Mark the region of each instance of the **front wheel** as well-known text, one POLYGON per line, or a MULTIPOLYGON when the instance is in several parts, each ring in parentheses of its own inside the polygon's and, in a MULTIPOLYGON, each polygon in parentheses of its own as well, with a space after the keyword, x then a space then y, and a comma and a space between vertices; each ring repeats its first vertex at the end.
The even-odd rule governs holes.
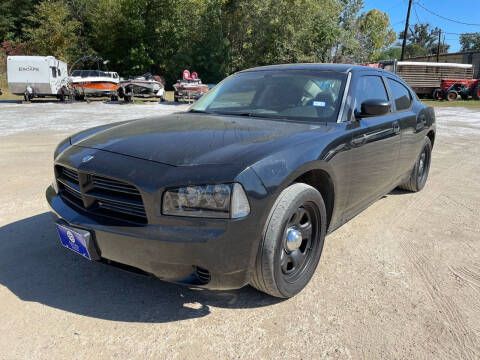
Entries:
POLYGON ((399 186, 399 188, 410 191, 415 192, 422 190, 426 182, 428 177, 431 160, 432 145, 430 140, 427 136, 424 141, 424 145, 420 154, 416 162, 409 179, 404 183, 399 186))
POLYGON ((302 290, 309 282, 315 271, 322 252, 326 230, 326 210, 322 195, 314 188, 304 183, 295 183, 287 188, 281 193, 273 206, 266 223, 263 237, 258 252, 254 271, 251 280, 251 285, 261 291, 273 296, 283 298, 289 298, 294 296, 302 290))
POLYGON ((458 93, 454 90, 450 90, 449 92, 448 90, 447 96, 447 100, 450 101, 455 101, 457 99, 458 95, 458 93))

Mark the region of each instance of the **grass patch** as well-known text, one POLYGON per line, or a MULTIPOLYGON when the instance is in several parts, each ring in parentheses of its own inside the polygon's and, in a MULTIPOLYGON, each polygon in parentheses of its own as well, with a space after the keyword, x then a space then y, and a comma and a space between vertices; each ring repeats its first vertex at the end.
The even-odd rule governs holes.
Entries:
POLYGON ((21 100, 24 98, 21 96, 13 95, 8 89, 8 85, 7 81, 6 74, 0 74, 0 87, 2 94, 1 96, 0 94, 0 100, 21 100))
POLYGON ((459 107, 472 108, 476 108, 480 109, 480 100, 460 100, 452 101, 438 100, 440 101, 434 100, 422 100, 422 102, 428 105, 436 107, 459 107))

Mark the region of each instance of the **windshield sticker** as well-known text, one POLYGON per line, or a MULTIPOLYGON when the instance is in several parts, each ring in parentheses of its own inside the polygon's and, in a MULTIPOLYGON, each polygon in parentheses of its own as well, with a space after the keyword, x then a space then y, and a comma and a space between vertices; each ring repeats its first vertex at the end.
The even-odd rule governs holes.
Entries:
POLYGON ((313 106, 318 107, 326 107, 326 102, 322 101, 313 101, 313 106))

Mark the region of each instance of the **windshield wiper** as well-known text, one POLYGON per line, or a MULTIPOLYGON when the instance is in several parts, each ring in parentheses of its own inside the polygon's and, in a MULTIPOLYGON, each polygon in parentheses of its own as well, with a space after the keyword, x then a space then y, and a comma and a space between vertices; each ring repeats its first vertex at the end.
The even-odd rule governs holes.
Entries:
POLYGON ((213 114, 215 113, 205 111, 203 110, 190 109, 188 112, 193 113, 198 113, 209 114, 213 114))
POLYGON ((263 114, 252 112, 215 112, 216 114, 223 115, 239 116, 248 117, 268 118, 272 119, 279 118, 278 116, 274 115, 263 114))

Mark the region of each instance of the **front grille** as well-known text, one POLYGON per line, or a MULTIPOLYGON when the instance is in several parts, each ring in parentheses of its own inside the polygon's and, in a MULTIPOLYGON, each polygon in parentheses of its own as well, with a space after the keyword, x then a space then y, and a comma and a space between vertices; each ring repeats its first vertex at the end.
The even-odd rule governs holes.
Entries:
POLYGON ((96 215, 104 216, 115 219, 138 223, 147 223, 147 218, 141 195, 137 188, 132 185, 116 180, 97 175, 91 175, 61 166, 57 166, 56 170, 59 192, 63 199, 85 212, 96 215))

